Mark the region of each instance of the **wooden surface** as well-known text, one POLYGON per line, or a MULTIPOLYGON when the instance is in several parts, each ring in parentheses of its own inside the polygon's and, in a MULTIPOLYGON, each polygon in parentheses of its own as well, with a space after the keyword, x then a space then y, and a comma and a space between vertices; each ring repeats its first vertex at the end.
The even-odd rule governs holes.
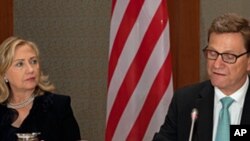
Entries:
POLYGON ((8 37, 12 35, 13 35, 13 1, 11 0, 0 0, 0 42, 1 42, 8 37))
POLYGON ((199 70, 199 55, 200 47, 199 48, 200 41, 200 23, 199 19, 200 15, 200 5, 199 0, 167 0, 170 20, 170 39, 173 67, 173 78, 174 88, 176 89, 192 83, 199 82, 200 71, 199 70))

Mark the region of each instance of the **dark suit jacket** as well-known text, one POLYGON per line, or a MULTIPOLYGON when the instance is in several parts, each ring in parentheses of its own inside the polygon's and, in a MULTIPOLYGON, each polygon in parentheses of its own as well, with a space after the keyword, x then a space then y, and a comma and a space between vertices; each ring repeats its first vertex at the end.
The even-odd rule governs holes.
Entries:
MULTIPOLYGON (((193 141, 212 141, 213 123, 213 118, 214 96, 214 87, 212 86, 210 81, 206 81, 201 83, 178 90, 174 95, 171 103, 164 123, 161 127, 159 133, 155 134, 153 141, 188 141, 190 132, 191 124, 191 112, 193 108, 198 108, 198 118, 195 123, 194 127, 193 136, 193 141)), ((250 89, 248 88, 244 103, 242 116, 241 120, 241 124, 250 124, 250 89)))
POLYGON ((16 133, 22 133, 39 132, 42 134, 38 137, 42 140, 49 141, 74 141, 80 139, 80 133, 79 128, 72 111, 70 104, 70 97, 61 95, 53 94, 47 92, 41 96, 37 96, 34 101, 33 106, 29 114, 23 122, 20 128, 15 128, 11 126, 11 124, 15 118, 17 113, 12 109, 8 108, 4 105, 0 105, 0 141, 16 141, 16 133))

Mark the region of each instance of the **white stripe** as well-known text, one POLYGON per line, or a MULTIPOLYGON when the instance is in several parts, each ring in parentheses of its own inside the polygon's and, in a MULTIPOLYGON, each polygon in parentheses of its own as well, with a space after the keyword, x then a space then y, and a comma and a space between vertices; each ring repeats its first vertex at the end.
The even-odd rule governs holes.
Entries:
POLYGON ((116 3, 115 8, 114 6, 113 14, 111 19, 110 30, 110 39, 109 54, 109 58, 110 56, 110 55, 114 41, 114 39, 116 35, 122 19, 125 12, 129 3, 129 0, 117 0, 116 3))
MULTIPOLYGON (((120 57, 118 61, 117 66, 114 71, 114 73, 112 79, 111 79, 108 91, 107 113, 107 118, 110 113, 110 111, 116 97, 116 95, 127 72, 129 67, 135 56, 138 50, 141 43, 143 37, 146 31, 155 12, 155 11, 146 12, 147 9, 142 8, 143 11, 141 11, 135 24, 128 38, 120 57)), ((154 4, 150 4, 146 1, 143 6, 143 7, 147 7, 151 6, 154 7, 158 5, 154 4)), ((150 8, 154 11, 156 9, 150 8)))
POLYGON ((159 131, 161 125, 164 123, 165 117, 167 113, 169 106, 170 103, 173 95, 173 90, 172 75, 171 78, 169 85, 156 110, 155 111, 153 116, 152 117, 147 130, 146 132, 143 140, 146 141, 150 141, 152 140, 155 133, 159 131))
POLYGON ((139 82, 129 101, 127 106, 124 112, 116 129, 114 136, 114 141, 125 138, 127 137, 133 125, 139 114, 147 96, 149 91, 152 86, 153 82, 154 81, 156 77, 166 58, 169 51, 169 40, 165 40, 169 38, 168 34, 169 36, 168 30, 163 30, 163 33, 157 43, 152 53, 146 66, 139 82))

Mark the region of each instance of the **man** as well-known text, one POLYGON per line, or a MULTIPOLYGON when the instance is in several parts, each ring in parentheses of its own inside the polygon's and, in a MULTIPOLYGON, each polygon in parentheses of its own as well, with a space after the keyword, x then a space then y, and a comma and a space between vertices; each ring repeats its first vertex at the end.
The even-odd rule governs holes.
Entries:
POLYGON ((186 141, 192 138, 195 141, 224 141, 229 140, 229 129, 221 128, 221 124, 226 120, 220 116, 223 112, 221 111, 222 107, 222 98, 231 99, 231 105, 226 109, 229 123, 223 127, 229 127, 229 124, 250 124, 250 95, 248 71, 250 70, 250 59, 249 55, 250 47, 250 24, 247 19, 244 18, 232 13, 228 13, 218 17, 213 22, 208 32, 208 45, 203 50, 205 56, 207 61, 207 71, 209 78, 209 80, 190 86, 184 88, 176 91, 173 98, 167 115, 164 123, 161 127, 159 133, 156 133, 153 140, 156 141, 186 141), (197 109, 199 114, 195 122, 192 135, 190 135, 190 131, 192 123, 191 114, 193 108, 197 109), (224 133, 216 133, 218 132, 226 132, 224 133), (219 137, 223 134, 222 138, 219 137))

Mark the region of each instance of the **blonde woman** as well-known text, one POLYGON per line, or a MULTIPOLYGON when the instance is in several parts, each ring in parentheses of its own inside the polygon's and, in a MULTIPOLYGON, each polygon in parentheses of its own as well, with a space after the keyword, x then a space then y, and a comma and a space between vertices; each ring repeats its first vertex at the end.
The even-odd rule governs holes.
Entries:
POLYGON ((72 141, 80 139, 79 127, 73 113, 70 103, 70 97, 56 94, 53 93, 54 87, 49 81, 47 76, 44 76, 40 69, 39 52, 38 48, 35 43, 16 37, 8 37, 0 46, 0 118, 0 140, 16 141, 17 139, 16 133, 39 133, 39 139, 48 141, 63 140, 72 141))

